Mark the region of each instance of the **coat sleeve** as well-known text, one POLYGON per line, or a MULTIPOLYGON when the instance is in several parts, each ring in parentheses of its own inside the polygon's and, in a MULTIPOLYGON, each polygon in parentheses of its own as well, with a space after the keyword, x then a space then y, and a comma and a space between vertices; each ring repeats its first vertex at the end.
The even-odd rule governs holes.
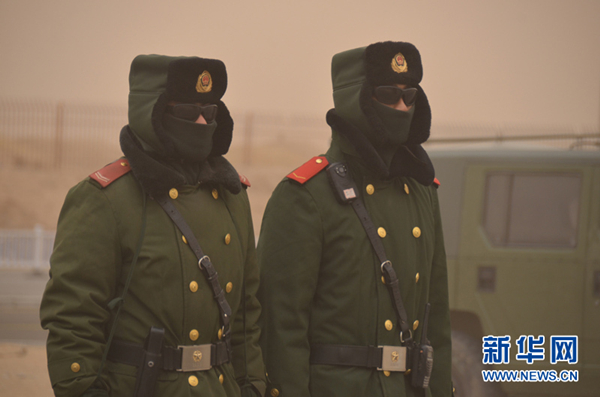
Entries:
POLYGON ((310 396, 309 386, 310 352, 309 329, 311 305, 316 289, 321 258, 323 235, 322 224, 318 207, 307 189, 293 182, 285 180, 275 190, 265 210, 258 246, 258 258, 261 276, 261 285, 259 291, 259 299, 263 307, 261 319, 262 335, 261 340, 268 376, 269 386, 278 390, 280 397, 299 396, 310 396))
POLYGON ((95 383, 105 343, 105 327, 111 317, 106 304, 115 294, 117 271, 120 261, 120 247, 116 220, 110 205, 102 190, 89 181, 83 181, 68 193, 59 218, 54 248, 50 261, 51 267, 51 277, 46 287, 41 303, 40 314, 42 327, 49 331, 47 342, 48 369, 52 386, 57 397, 71 397, 80 396, 95 383))
POLYGON ((245 198, 244 203, 244 212, 247 216, 245 223, 248 229, 244 233, 247 237, 244 270, 244 284, 242 301, 232 328, 233 365, 237 381, 242 389, 242 396, 251 395, 264 395, 266 387, 264 365, 261 350, 259 345, 260 331, 258 324, 261 308, 257 296, 257 292, 259 285, 259 274, 256 257, 255 239, 249 202, 245 192, 243 192, 245 198))
POLYGON ((435 222, 435 250, 433 257, 429 294, 429 301, 431 305, 431 309, 428 330, 430 342, 434 349, 434 361, 430 384, 430 388, 433 396, 452 396, 451 369, 451 331, 449 305, 448 280, 447 267, 438 197, 436 189, 432 187, 432 203, 435 222))

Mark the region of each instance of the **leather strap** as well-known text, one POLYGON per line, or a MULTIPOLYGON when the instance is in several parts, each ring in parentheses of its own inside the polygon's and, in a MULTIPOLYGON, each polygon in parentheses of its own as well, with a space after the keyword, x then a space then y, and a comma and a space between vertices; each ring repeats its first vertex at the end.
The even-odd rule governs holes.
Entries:
MULTIPOLYGON (((198 260, 198 264, 204 274, 212 289, 214 298, 218 305, 221 317, 221 321, 223 326, 223 337, 229 348, 230 346, 230 340, 231 336, 230 327, 230 319, 232 312, 231 308, 225 297, 225 293, 218 281, 218 275, 209 257, 204 254, 198 242, 191 229, 181 214, 176 208, 169 197, 165 194, 164 196, 155 199, 186 238, 188 243, 198 260)), ((228 348, 229 353, 232 349, 228 348)))
MULTIPOLYGON (((110 361, 121 363, 138 367, 144 364, 143 361, 145 353, 143 346, 128 342, 117 340, 114 339, 107 356, 110 361)), ((176 371, 182 369, 182 349, 174 347, 164 346, 161 350, 161 360, 156 364, 162 369, 168 371, 176 371)), ((220 342, 215 344, 211 344, 211 366, 217 366, 229 362, 228 350, 225 342, 220 342)))
POLYGON ((351 204, 359 219, 380 262, 381 270, 385 278, 386 283, 399 323, 401 330, 401 340, 404 345, 412 340, 412 332, 409 327, 408 322, 408 317, 401 296, 398 279, 390 261, 388 259, 383 245, 377 234, 376 229, 369 214, 360 198, 357 187, 345 165, 341 163, 333 163, 327 169, 328 176, 338 197, 338 201, 351 204), (353 189, 349 195, 347 192, 353 189))

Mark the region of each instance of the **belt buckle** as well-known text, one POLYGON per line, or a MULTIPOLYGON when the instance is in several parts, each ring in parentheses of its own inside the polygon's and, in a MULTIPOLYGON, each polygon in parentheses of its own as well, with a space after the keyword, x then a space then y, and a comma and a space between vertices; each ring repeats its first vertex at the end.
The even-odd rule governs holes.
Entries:
POLYGON ((382 363, 380 368, 376 369, 380 371, 401 372, 406 372, 406 362, 407 348, 403 346, 377 346, 382 349, 382 363))
POLYGON ((182 350, 181 369, 176 370, 179 372, 204 371, 211 368, 211 344, 206 344, 204 345, 179 345, 178 349, 182 350))

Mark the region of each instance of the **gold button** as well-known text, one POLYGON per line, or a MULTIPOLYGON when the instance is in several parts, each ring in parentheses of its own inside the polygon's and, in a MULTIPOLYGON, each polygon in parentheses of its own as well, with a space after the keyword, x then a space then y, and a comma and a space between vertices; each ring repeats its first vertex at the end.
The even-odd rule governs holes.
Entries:
POLYGON ((230 244, 231 240, 231 236, 228 232, 225 236, 224 241, 226 245, 230 244))
POLYGON ((195 376, 190 376, 188 379, 188 383, 193 387, 197 386, 198 384, 198 378, 195 376))
POLYGON ((182 241, 186 244, 188 244, 186 237, 183 235, 182 236, 182 241))
POLYGON ((419 325, 419 321, 417 319, 413 324, 413 330, 417 330, 417 329, 419 325))
POLYGON ((196 330, 194 329, 190 331, 189 336, 192 341, 194 341, 198 339, 199 337, 199 332, 196 330))
POLYGON ((73 364, 72 362, 70 369, 71 367, 72 372, 76 373, 80 371, 81 368, 79 363, 75 362, 73 364))
POLYGON ((418 283, 419 279, 420 278, 419 273, 416 273, 415 279, 415 283, 418 283))
POLYGON ((368 184, 366 187, 366 192, 370 195, 372 195, 373 194, 375 190, 373 185, 372 184, 368 184))
POLYGON ((274 388, 273 388, 270 393, 271 396, 274 397, 278 397, 279 395, 280 394, 278 389, 274 388))
POLYGON ((222 385, 224 381, 224 377, 222 373, 220 376, 219 374, 219 381, 222 385))
POLYGON ((407 369, 404 374, 407 375, 409 375, 411 373, 411 369, 407 369))
POLYGON ((389 331, 391 331, 393 328, 393 324, 391 320, 386 320, 385 323, 385 328, 389 331))
POLYGON ((379 236, 382 238, 385 238, 387 234, 385 229, 383 227, 379 227, 377 231, 379 236))
POLYGON ((318 158, 317 160, 316 158, 316 163, 319 164, 320 164, 324 161, 322 159, 318 158))
POLYGON ((383 372, 386 377, 388 377, 392 374, 388 371, 383 371, 383 372))
POLYGON ((382 275, 381 280, 383 284, 387 283, 385 281, 385 277, 383 276, 382 275))
POLYGON ((412 232, 414 237, 417 238, 419 238, 421 235, 421 231, 419 227, 415 227, 412 232))
POLYGON ((226 285, 226 292, 229 293, 232 291, 233 287, 233 286, 232 282, 228 282, 226 285))
POLYGON ((217 189, 213 189, 212 191, 212 195, 215 200, 218 199, 218 193, 217 189))
POLYGON ((128 163, 126 162, 121 162, 121 166, 125 166, 124 167, 128 165, 128 163))
POLYGON ((411 192, 410 191, 409 188, 407 184, 404 184, 404 190, 407 195, 411 192))
POLYGON ((220 329, 219 328, 218 333, 217 335, 219 340, 223 339, 222 338, 223 331, 224 330, 220 329))
POLYGON ((198 283, 194 281, 193 281, 189 284, 189 288, 191 292, 196 292, 198 289, 198 283))
POLYGON ((178 195, 178 193, 177 189, 173 188, 169 190, 169 196, 173 199, 177 199, 178 195))

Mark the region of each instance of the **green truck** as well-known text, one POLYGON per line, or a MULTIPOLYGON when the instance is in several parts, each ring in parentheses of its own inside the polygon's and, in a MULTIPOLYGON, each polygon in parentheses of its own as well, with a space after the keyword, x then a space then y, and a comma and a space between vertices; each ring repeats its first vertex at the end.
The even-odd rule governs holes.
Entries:
POLYGON ((453 336, 453 376, 457 396, 600 396, 600 151, 540 149, 534 146, 507 144, 483 145, 428 147, 440 183, 439 192, 448 262, 450 302, 453 336), (506 376, 503 381, 484 381, 484 375, 490 375, 490 369, 497 376, 506 376), (566 336, 572 344, 555 344, 566 336), (498 362, 503 349, 507 356, 503 362, 498 362))

